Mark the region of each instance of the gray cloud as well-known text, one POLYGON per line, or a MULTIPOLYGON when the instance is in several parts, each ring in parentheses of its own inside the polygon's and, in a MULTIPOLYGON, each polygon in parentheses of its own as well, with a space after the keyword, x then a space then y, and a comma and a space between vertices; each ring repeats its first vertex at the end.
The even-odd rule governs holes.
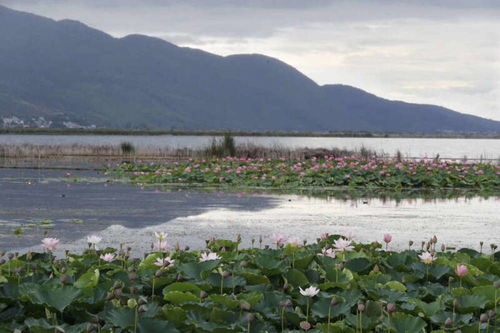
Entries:
POLYGON ((58 19, 69 18, 76 19, 118 37, 133 33, 139 33, 156 36, 184 46, 196 47, 222 55, 237 53, 262 53, 276 57, 296 67, 319 83, 342 83, 354 85, 388 98, 443 105, 457 110, 500 120, 500 0, 416 0, 412 1, 382 0, 363 1, 353 0, 167 0, 0 0, 1 4, 58 19))

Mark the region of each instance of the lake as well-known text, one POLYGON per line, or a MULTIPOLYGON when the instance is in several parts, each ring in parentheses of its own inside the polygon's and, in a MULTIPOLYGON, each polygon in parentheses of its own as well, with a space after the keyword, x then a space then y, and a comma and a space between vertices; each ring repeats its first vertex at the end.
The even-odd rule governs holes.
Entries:
MULTIPOLYGON (((392 156, 395 156, 398 150, 402 153, 404 157, 432 158, 439 154, 441 158, 448 158, 489 159, 496 160, 500 158, 500 139, 450 139, 428 138, 360 138, 338 137, 242 137, 235 137, 236 143, 250 143, 269 147, 298 148, 302 147, 315 148, 345 148, 351 150, 358 150, 362 147, 392 156)), ((206 146, 211 142, 212 136, 176 136, 170 135, 148 136, 93 135, 18 135, 2 134, 0 138, 0 144, 66 145, 80 144, 87 145, 117 145, 126 141, 131 142, 134 146, 148 148, 168 147, 177 148, 197 148, 206 146)))
POLYGON ((245 246, 250 246, 252 238, 256 239, 256 247, 260 236, 264 238, 264 244, 269 244, 269 235, 277 231, 313 242, 321 233, 353 233, 356 240, 366 242, 381 241, 384 233, 391 233, 394 237, 391 246, 395 249, 406 249, 409 240, 415 241, 415 246, 435 235, 448 246, 478 248, 481 240, 487 245, 500 242, 499 197, 482 198, 478 197, 468 198, 461 195, 453 199, 433 199, 415 198, 399 200, 371 197, 362 197, 354 199, 332 192, 324 198, 297 194, 286 194, 259 192, 250 193, 168 188, 161 190, 157 188, 143 188, 120 182, 111 182, 100 173, 88 171, 73 171, 72 177, 66 177, 67 170, 0 169, 0 248, 5 250, 33 248, 40 251, 39 242, 46 235, 58 237, 64 242, 62 249, 80 251, 86 247, 85 236, 95 233, 103 238, 103 246, 117 246, 121 243, 133 247, 136 256, 149 250, 154 231, 168 231, 172 246, 176 243, 193 248, 203 248, 208 237, 235 239, 238 233, 243 235, 245 246))

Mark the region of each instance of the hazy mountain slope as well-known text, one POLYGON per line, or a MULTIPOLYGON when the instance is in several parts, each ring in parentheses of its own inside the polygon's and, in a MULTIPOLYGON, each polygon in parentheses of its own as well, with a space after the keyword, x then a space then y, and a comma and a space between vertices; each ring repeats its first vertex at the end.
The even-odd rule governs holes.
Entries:
POLYGON ((159 39, 136 35, 118 39, 73 20, 57 21, 0 7, 0 123, 15 116, 27 124, 40 117, 52 121, 52 126, 68 126, 68 122, 109 128, 128 127, 155 128, 325 131, 332 130, 367 130, 413 132, 469 131, 474 132, 500 132, 500 122, 464 115, 437 106, 412 104, 385 100, 355 88, 341 85, 320 86, 290 66, 276 59, 260 55, 239 55, 221 57, 198 50, 179 47, 159 39))

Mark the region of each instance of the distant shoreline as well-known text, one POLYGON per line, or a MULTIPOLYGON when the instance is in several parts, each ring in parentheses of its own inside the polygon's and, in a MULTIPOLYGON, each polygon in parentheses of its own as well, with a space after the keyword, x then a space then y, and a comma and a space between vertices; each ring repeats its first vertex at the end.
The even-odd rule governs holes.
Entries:
POLYGON ((21 135, 25 134, 36 135, 116 135, 139 136, 149 135, 152 136, 166 135, 181 136, 222 136, 226 133, 230 133, 234 136, 248 136, 261 137, 265 136, 284 137, 351 137, 374 138, 449 138, 472 139, 500 139, 500 133, 482 134, 484 133, 406 133, 384 132, 333 131, 331 132, 297 132, 275 131, 258 132, 248 131, 208 130, 139 130, 117 129, 80 129, 46 128, 0 128, 0 135, 5 134, 16 134, 21 135))

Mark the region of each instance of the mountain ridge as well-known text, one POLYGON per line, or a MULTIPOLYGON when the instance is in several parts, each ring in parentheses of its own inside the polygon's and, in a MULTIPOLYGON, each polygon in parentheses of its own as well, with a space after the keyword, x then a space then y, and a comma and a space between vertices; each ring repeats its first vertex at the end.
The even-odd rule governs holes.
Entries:
POLYGON ((55 20, 13 10, 0 5, 0 109, 0 126, 29 126, 172 129, 203 130, 312 131, 377 131, 435 133, 458 132, 500 133, 500 122, 461 113, 439 106, 387 100, 358 88, 340 84, 319 85, 293 67, 278 59, 259 54, 238 54, 224 57, 196 49, 181 47, 158 38, 134 34, 118 38, 74 20, 55 20))

